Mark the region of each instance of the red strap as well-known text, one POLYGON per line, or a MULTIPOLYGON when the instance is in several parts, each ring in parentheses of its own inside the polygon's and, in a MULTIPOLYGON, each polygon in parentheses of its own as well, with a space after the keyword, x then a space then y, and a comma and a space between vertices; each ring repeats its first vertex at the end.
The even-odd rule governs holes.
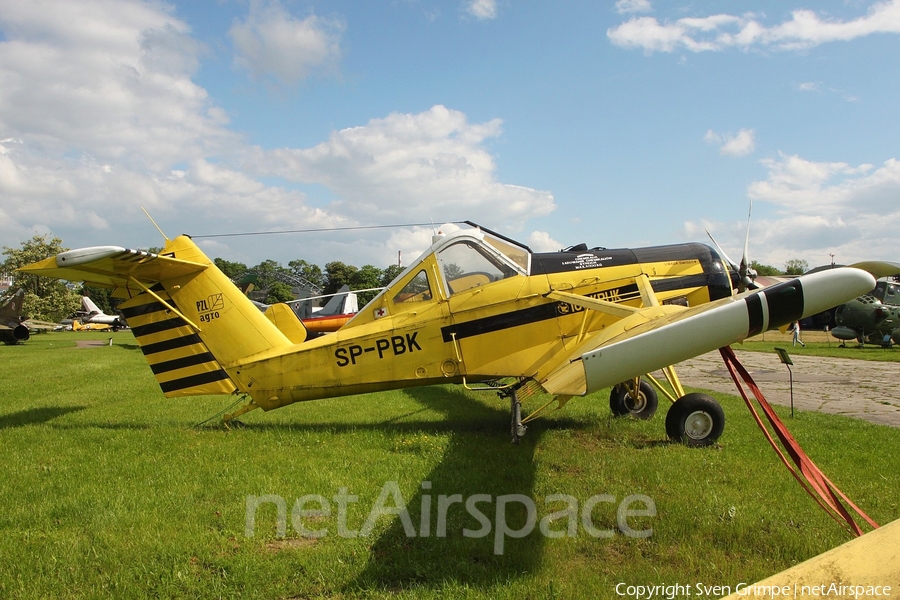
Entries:
POLYGON ((808 457, 766 400, 748 372, 738 360, 730 346, 719 349, 724 362, 748 408, 769 442, 787 468, 812 498, 833 518, 840 523, 844 522, 848 530, 859 536, 864 533, 843 503, 845 503, 874 528, 878 528, 878 524, 860 509, 835 485, 830 481, 813 461, 808 457), (738 378, 738 373, 752 392, 784 448, 789 455, 796 469, 790 463, 782 450, 776 443, 757 412, 738 378))

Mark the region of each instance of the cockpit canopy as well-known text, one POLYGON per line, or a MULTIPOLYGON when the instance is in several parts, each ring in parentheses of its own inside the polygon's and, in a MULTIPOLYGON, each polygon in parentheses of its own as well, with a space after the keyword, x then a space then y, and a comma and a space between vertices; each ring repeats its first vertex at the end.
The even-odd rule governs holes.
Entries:
POLYGON ((879 280, 876 284, 876 286, 871 295, 880 300, 883 304, 890 305, 900 305, 900 284, 891 281, 879 280))
POLYGON ((431 248, 410 265, 388 288, 386 297, 394 303, 428 302, 439 292, 434 286, 441 286, 441 294, 449 297, 472 288, 513 277, 528 275, 530 271, 532 253, 528 247, 471 224, 473 228, 465 229, 445 235, 435 236, 431 248))

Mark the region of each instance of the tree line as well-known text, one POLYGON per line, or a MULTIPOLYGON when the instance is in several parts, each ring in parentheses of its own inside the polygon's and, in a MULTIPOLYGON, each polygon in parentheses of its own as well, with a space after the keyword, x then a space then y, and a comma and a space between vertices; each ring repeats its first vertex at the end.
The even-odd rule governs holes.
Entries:
MULTIPOLYGON (((303 259, 291 260, 286 267, 273 260, 267 260, 252 266, 215 257, 214 264, 236 283, 249 274, 254 275, 256 288, 264 293, 263 301, 271 304, 295 299, 290 281, 306 281, 317 294, 334 294, 346 284, 352 291, 384 287, 403 270, 399 265, 390 265, 383 269, 370 265, 358 267, 338 261, 327 262, 324 269, 303 259)), ((8 274, 12 281, 10 290, 25 289, 24 311, 27 317, 54 322, 71 317, 81 306, 81 295, 88 295, 100 309, 112 315, 123 300, 110 297, 111 289, 88 286, 72 289, 65 282, 18 272, 17 268, 42 260, 68 250, 59 237, 35 236, 21 244, 19 248, 3 247, 4 260, 0 265, 0 273, 8 274)), ((376 296, 378 291, 360 292, 358 299, 361 306, 376 296)), ((149 248, 150 252, 160 252, 161 248, 149 248)))

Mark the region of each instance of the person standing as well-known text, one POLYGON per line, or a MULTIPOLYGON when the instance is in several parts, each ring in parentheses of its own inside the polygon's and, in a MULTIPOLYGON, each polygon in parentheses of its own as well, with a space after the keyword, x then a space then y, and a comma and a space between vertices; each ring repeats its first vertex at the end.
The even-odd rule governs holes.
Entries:
POLYGON ((794 346, 798 343, 803 347, 805 347, 805 343, 800 340, 800 326, 799 321, 795 321, 791 323, 790 328, 792 332, 792 346, 794 346))

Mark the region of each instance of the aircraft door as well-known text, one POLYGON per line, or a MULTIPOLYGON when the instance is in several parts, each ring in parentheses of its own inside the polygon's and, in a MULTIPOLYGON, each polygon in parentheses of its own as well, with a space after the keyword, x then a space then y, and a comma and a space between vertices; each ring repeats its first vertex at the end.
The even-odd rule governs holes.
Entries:
MULTIPOLYGON (((532 355, 536 339, 553 328, 545 326, 553 319, 541 317, 545 313, 549 314, 555 309, 547 305, 539 293, 523 294, 524 288, 536 282, 506 256, 473 240, 461 240, 441 249, 437 254, 437 262, 443 287, 447 295, 451 325, 443 328, 443 342, 452 344, 463 375, 474 377, 494 377, 520 373, 536 360, 532 355), (529 326, 539 320, 544 322, 543 333, 529 326), (524 300, 523 295, 531 295, 531 300, 524 300)), ((554 340, 559 340, 559 332, 547 334, 554 340)))
POLYGON ((390 303, 395 332, 414 336, 417 341, 416 347, 426 351, 412 353, 419 358, 416 368, 416 378, 446 378, 459 376, 459 362, 455 350, 442 339, 442 327, 449 322, 449 309, 434 259, 422 261, 420 268, 409 273, 391 292, 387 299, 390 303))

